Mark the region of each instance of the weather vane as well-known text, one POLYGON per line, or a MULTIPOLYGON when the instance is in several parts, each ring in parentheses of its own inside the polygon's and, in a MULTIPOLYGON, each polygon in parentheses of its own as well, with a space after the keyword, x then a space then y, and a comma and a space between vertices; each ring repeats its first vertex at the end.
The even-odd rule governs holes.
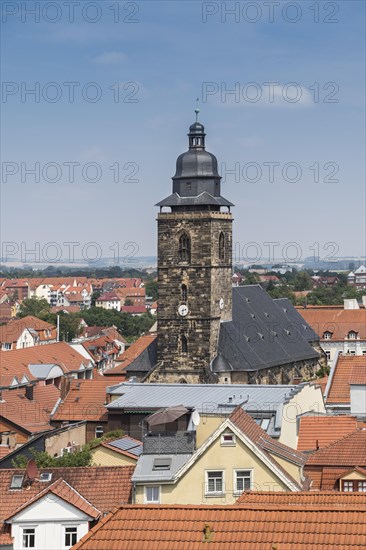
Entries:
POLYGON ((199 98, 197 98, 196 101, 196 106, 195 110, 196 118, 196 123, 198 120, 198 115, 200 111, 198 107, 199 98))

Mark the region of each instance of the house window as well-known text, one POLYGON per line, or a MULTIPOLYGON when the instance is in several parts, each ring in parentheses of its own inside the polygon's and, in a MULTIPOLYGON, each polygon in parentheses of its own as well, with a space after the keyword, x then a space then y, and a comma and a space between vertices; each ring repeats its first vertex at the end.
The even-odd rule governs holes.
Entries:
POLYGON ((24 476, 25 475, 13 475, 11 481, 10 489, 21 489, 23 484, 24 476))
POLYGON ((330 359, 330 351, 325 351, 326 356, 329 361, 330 359))
POLYGON ((182 284, 181 287, 181 300, 184 302, 188 301, 187 300, 188 293, 187 292, 187 286, 184 284, 182 284))
POLYGON ((326 331, 325 333, 324 331, 323 338, 323 339, 328 340, 332 338, 332 333, 328 331, 326 331))
POLYGON ((366 480, 364 481, 358 481, 358 492, 366 492, 366 480))
POLYGON ((145 503, 160 503, 160 486, 146 486, 145 489, 145 503))
POLYGON ((236 442, 236 439, 234 434, 232 433, 225 433, 221 435, 221 446, 235 446, 236 442))
POLYGON ((74 527, 65 527, 65 547, 70 547, 76 544, 77 542, 77 528, 76 526, 74 527))
POLYGON ((343 491, 346 492, 353 492, 353 481, 343 481, 343 491))
POLYGON ((170 470, 171 464, 171 458, 155 458, 153 464, 153 471, 165 471, 170 470))
POLYGON ((251 470, 236 470, 234 474, 235 475, 234 482, 235 493, 241 494, 243 491, 250 490, 251 488, 251 470))
POLYGON ((222 231, 219 236, 219 259, 220 261, 224 261, 225 259, 225 239, 224 234, 222 231))
MULTIPOLYGON (((3 345, 3 349, 6 350, 11 350, 11 343, 4 343, 3 345)), ((23 345, 24 347, 24 344, 23 345)))
POLYGON ((344 492, 366 492, 366 480, 343 480, 342 483, 342 487, 344 492))
POLYGON ((104 427, 102 426, 96 426, 95 431, 95 437, 98 438, 102 437, 104 433, 104 427))
POLYGON ((192 188, 191 183, 192 182, 187 182, 186 185, 187 190, 191 190, 191 186, 192 188))
POLYGON ((350 331, 348 334, 348 339, 356 339, 357 337, 357 332, 353 331, 350 331))
POLYGON ((206 488, 205 495, 222 495, 224 492, 224 471, 206 471, 206 488))
POLYGON ((23 528, 23 548, 35 548, 35 528, 23 528))
POLYGON ((187 337, 183 335, 182 337, 181 335, 181 349, 182 353, 187 353, 188 351, 188 344, 187 337))
POLYGON ((186 262, 190 262, 191 254, 191 242, 189 237, 187 233, 184 232, 180 237, 179 240, 179 246, 178 251, 179 261, 186 262))

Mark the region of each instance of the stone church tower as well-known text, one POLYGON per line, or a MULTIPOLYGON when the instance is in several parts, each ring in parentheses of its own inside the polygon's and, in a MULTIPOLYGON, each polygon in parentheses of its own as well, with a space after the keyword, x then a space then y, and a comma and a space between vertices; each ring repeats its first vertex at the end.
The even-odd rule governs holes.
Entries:
POLYGON ((232 316, 232 216, 229 209, 233 204, 221 196, 220 183, 216 157, 205 149, 205 134, 203 125, 196 121, 189 128, 189 150, 178 157, 176 164, 176 172, 173 178, 173 193, 156 205, 160 207, 158 218, 158 285, 159 291, 157 365, 149 377, 150 382, 206 383, 210 381, 210 365, 217 353, 220 322, 230 320, 232 316))

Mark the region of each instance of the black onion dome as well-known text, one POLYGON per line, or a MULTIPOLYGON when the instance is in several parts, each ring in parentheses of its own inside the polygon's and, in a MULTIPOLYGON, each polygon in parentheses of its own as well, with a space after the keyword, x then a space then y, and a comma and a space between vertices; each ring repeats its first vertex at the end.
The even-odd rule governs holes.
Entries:
POLYGON ((178 179, 208 177, 213 178, 219 178, 217 164, 217 160, 215 156, 205 150, 205 137, 204 126, 200 123, 196 121, 189 128, 189 150, 178 156, 176 164, 176 172, 172 180, 178 179))
POLYGON ((219 176, 216 157, 203 149, 190 149, 178 157, 176 163, 176 172, 173 178, 173 180, 182 178, 209 177, 219 178, 219 176))

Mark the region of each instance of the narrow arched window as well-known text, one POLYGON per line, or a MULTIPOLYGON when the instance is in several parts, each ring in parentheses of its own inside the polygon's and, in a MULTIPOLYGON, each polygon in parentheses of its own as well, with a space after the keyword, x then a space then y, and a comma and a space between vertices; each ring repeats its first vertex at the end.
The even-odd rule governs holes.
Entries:
POLYGON ((182 337, 181 335, 181 349, 182 353, 187 353, 188 351, 188 344, 187 337, 183 335, 182 337))
POLYGON ((191 242, 188 234, 184 232, 185 233, 182 233, 179 239, 179 246, 178 250, 179 260, 182 261, 186 262, 190 262, 191 252, 191 242))
POLYGON ((187 300, 188 295, 187 286, 184 284, 182 284, 181 287, 181 301, 186 302, 187 300))
POLYGON ((224 261, 225 259, 225 239, 224 234, 222 231, 219 236, 219 259, 220 261, 224 261))

